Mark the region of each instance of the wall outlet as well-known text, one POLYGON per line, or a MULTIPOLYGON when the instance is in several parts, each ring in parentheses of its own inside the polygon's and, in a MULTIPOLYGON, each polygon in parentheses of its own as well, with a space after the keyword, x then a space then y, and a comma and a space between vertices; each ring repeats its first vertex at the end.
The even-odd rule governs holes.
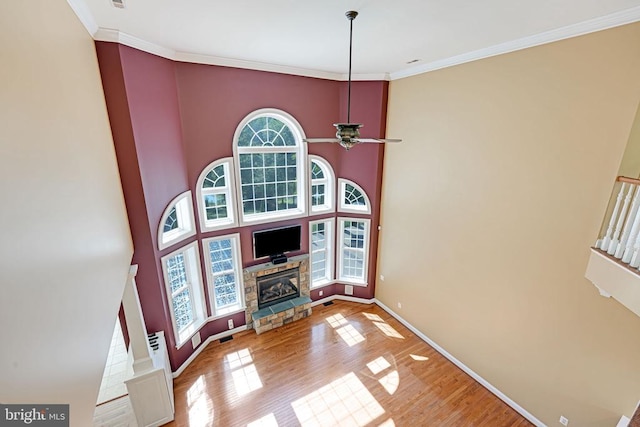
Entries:
POLYGON ((400 310, 402 308, 402 304, 399 302, 398 301, 397 306, 400 310))
POLYGON ((568 426, 569 421, 566 417, 562 416, 561 415, 559 421, 562 425, 567 426, 568 426))
POLYGON ((319 292, 319 296, 323 296, 323 292, 321 289, 319 292))
POLYGON ((380 280, 383 281, 385 280, 385 276, 381 274, 380 276, 380 280))
POLYGON ((200 345, 201 341, 201 336, 199 332, 197 332, 192 338, 191 340, 193 349, 195 349, 200 345))
POLYGON ((351 285, 345 285, 344 291, 346 295, 353 295, 353 286, 351 285))
POLYGON ((232 329, 234 328, 234 324, 233 319, 229 319, 228 322, 228 329, 232 329))

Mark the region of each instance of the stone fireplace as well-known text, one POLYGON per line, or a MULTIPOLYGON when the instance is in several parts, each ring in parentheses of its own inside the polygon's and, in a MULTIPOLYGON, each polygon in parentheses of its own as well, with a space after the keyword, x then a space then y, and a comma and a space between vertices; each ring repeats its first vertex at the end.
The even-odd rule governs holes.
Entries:
POLYGON ((267 263, 249 267, 244 270, 244 281, 246 308, 245 312, 246 324, 248 329, 254 328, 258 334, 309 316, 311 312, 309 265, 309 256, 305 254, 287 259, 286 263, 275 265, 271 263, 267 263))

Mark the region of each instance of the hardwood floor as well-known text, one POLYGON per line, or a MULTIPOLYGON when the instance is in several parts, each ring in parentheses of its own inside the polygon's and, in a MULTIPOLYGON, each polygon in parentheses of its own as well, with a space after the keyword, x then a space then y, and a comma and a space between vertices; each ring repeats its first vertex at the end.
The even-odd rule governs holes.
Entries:
POLYGON ((446 359, 379 307, 335 300, 334 305, 314 307, 312 316, 259 335, 250 330, 234 335, 234 339, 223 343, 217 341, 210 344, 174 382, 176 409, 176 419, 169 426, 203 427, 208 426, 385 426, 531 426, 529 422, 446 359))

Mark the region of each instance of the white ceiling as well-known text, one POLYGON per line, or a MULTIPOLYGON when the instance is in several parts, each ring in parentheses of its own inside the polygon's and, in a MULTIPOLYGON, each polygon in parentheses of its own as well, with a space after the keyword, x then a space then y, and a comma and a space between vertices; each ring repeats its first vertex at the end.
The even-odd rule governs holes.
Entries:
POLYGON ((110 0, 67 0, 95 40, 115 41, 175 60, 234 66, 326 78, 344 79, 348 68, 349 23, 344 14, 350 9, 360 12, 354 23, 353 71, 355 78, 366 79, 399 78, 452 65, 640 20, 640 0, 394 0, 315 0, 124 0, 125 9, 115 8, 110 0), (406 63, 416 59, 420 61, 410 64, 406 63))

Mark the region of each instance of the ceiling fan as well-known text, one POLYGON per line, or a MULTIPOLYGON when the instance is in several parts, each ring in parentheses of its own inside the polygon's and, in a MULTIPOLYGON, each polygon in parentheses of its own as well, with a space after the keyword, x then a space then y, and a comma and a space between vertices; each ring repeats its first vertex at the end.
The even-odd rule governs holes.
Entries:
POLYGON ((335 138, 305 138, 304 141, 311 143, 337 143, 347 150, 360 143, 392 143, 401 142, 401 139, 360 138, 360 134, 359 130, 364 124, 350 122, 351 87, 352 59, 353 20, 357 17, 358 11, 349 11, 344 14, 350 22, 349 62, 348 81, 348 94, 347 117, 347 123, 338 123, 334 124, 337 130, 335 138))

